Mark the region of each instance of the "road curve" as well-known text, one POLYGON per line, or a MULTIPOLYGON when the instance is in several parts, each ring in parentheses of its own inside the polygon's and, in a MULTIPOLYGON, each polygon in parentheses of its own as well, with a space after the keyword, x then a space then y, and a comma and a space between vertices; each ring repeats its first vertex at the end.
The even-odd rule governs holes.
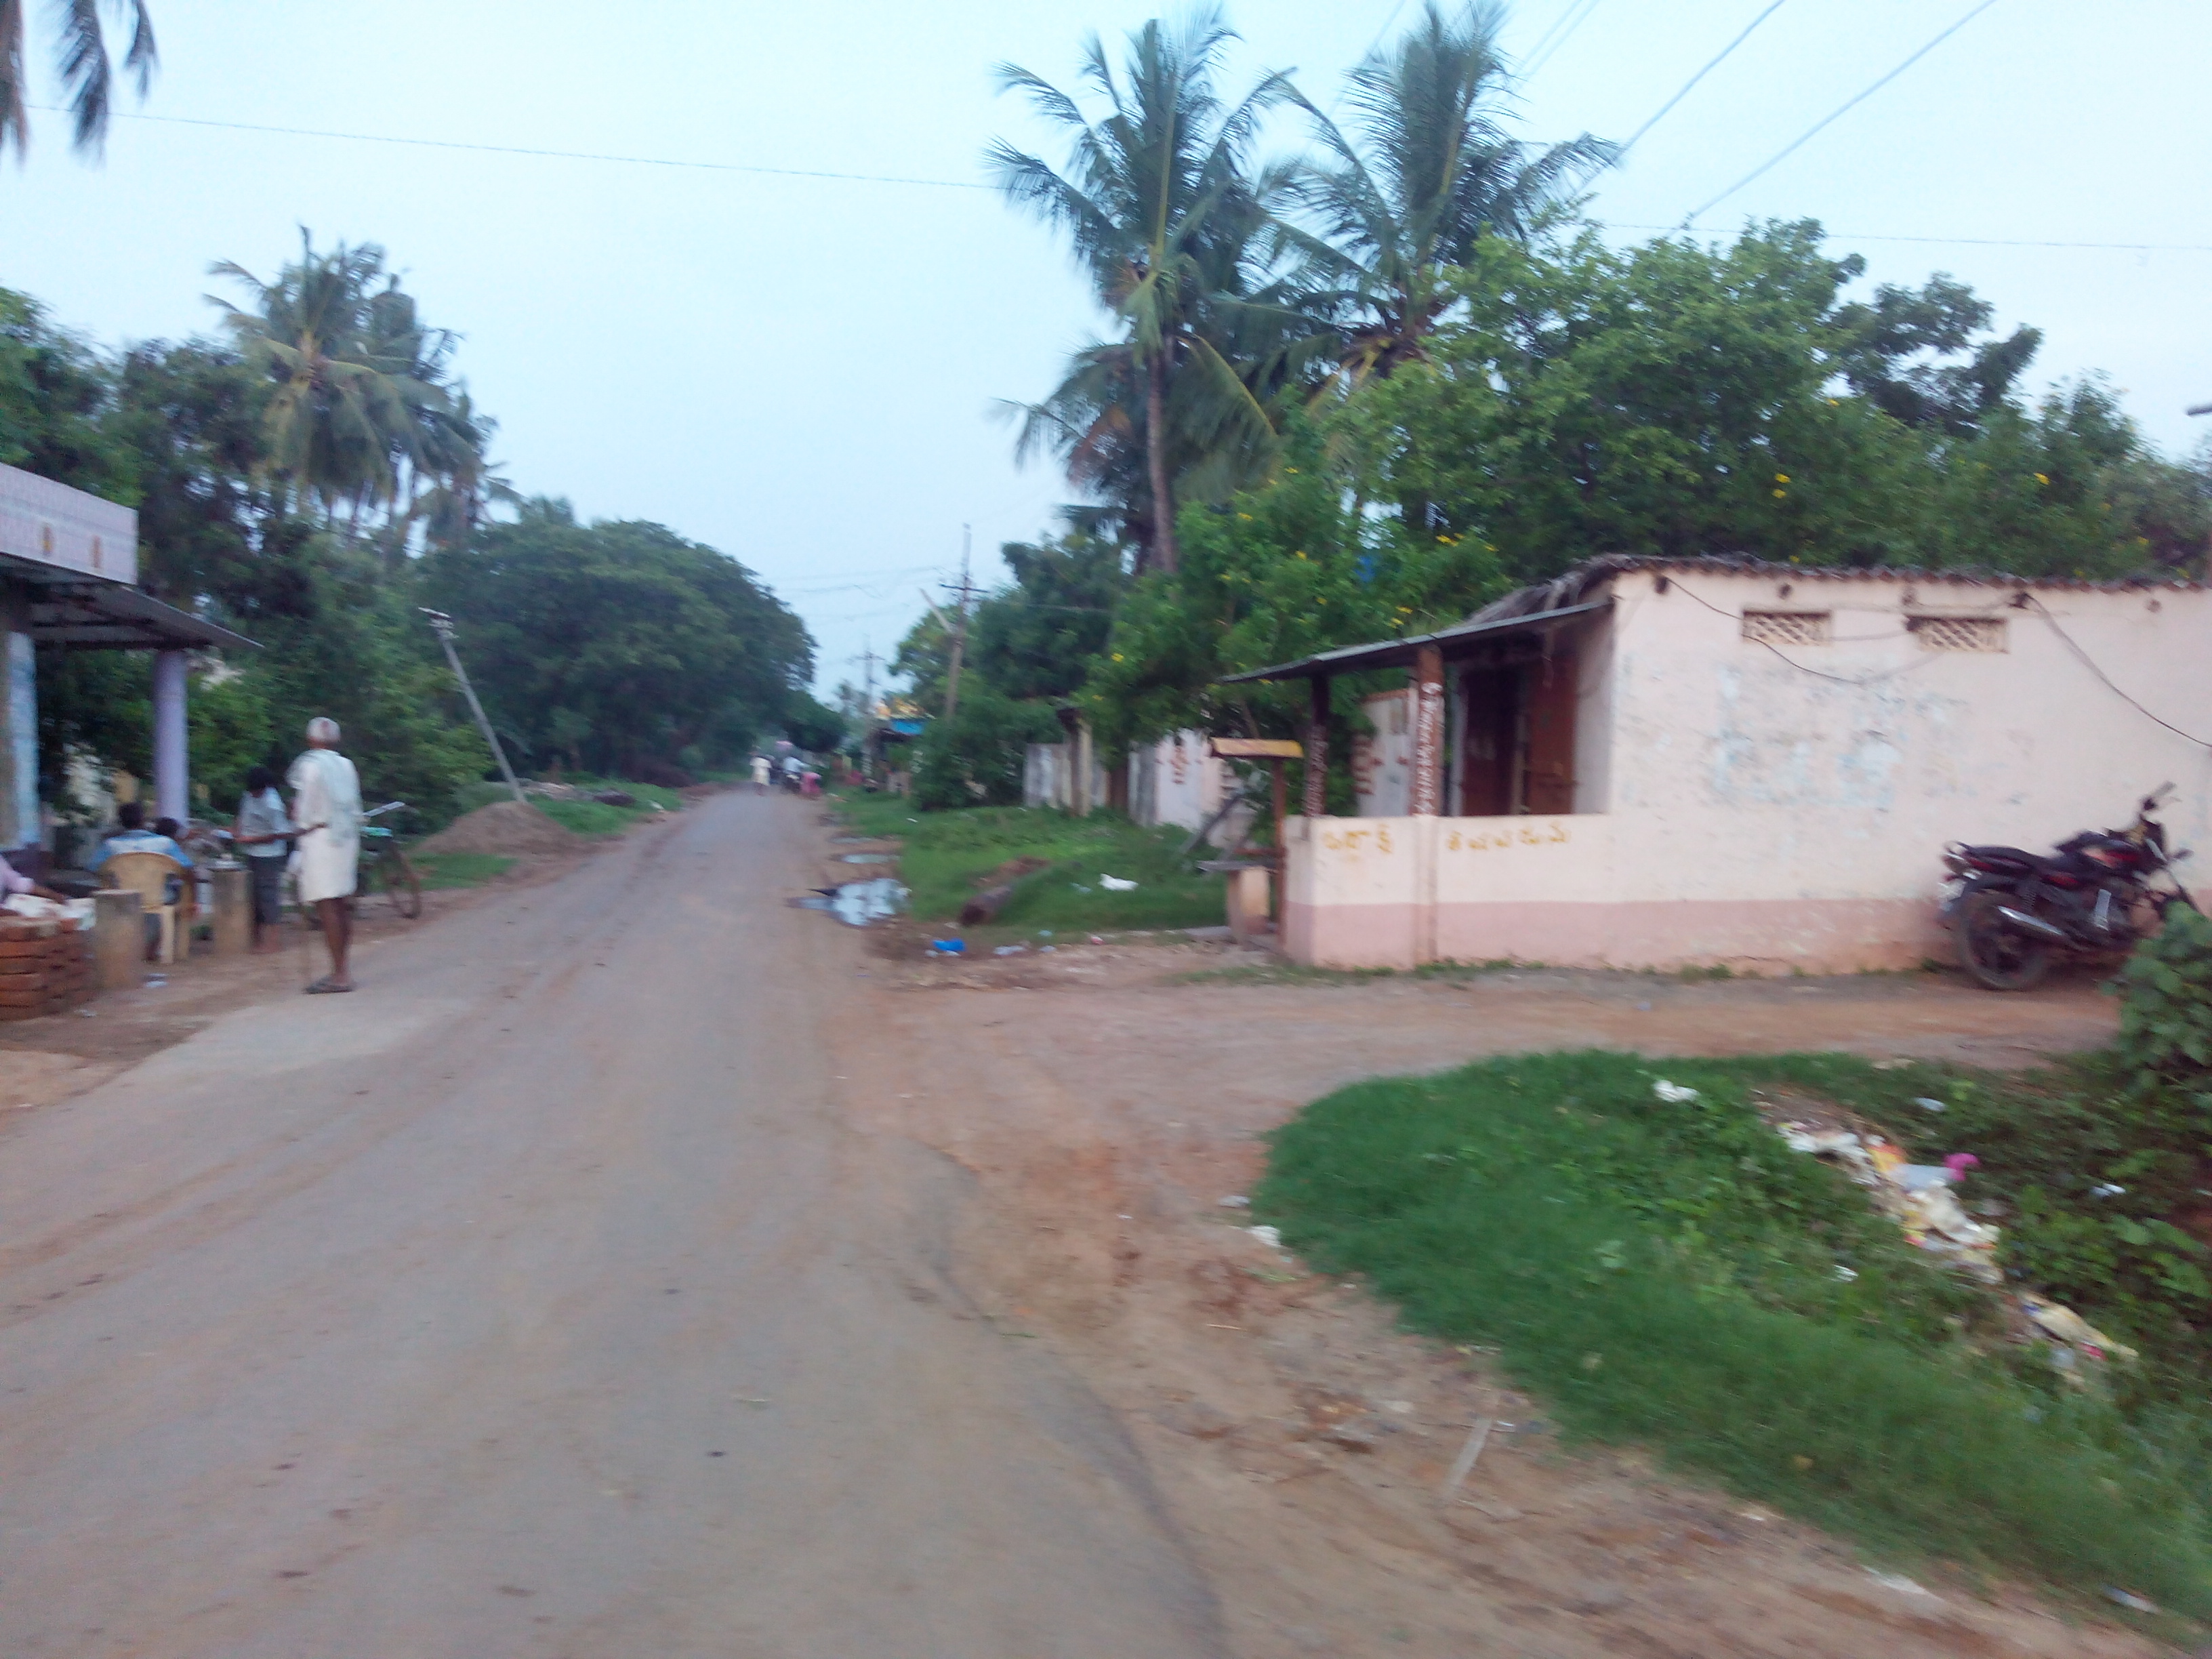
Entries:
POLYGON ((856 936, 781 902, 809 868, 812 811, 793 799, 723 794, 548 884, 498 896, 365 954, 360 994, 247 1007, 94 1091, 18 1120, 0 1146, 0 1655, 213 1659, 1182 1659, 1225 1651, 1213 1603, 1113 1418, 1036 1344, 975 1316, 944 1269, 943 1238, 963 1197, 959 1173, 906 1142, 853 1132, 836 1109, 835 1050, 866 960, 856 936))

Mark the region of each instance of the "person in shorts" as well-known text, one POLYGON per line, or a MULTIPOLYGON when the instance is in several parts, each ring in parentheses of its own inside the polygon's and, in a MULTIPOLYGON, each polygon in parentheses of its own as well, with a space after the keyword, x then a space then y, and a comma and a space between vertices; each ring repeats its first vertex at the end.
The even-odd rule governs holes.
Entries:
POLYGON ((253 951, 263 954, 282 950, 282 940, 276 931, 281 921, 283 883, 289 851, 289 838, 296 832, 285 809, 275 772, 264 765, 249 769, 234 829, 234 844, 245 856, 252 895, 253 951))

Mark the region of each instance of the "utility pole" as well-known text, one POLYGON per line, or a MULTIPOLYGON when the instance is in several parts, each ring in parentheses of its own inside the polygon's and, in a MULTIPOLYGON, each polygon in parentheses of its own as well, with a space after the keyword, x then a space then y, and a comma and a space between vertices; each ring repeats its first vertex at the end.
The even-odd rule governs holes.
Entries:
POLYGON ((872 652, 871 642, 864 635, 864 650, 858 659, 864 669, 864 695, 862 713, 864 717, 872 713, 874 702, 873 691, 876 664, 883 659, 872 652))
POLYGON ((957 711, 959 682, 963 666, 969 598, 975 591, 970 582, 971 526, 963 524, 963 562, 960 583, 955 591, 951 583, 939 585, 957 593, 958 608, 950 658, 945 718, 949 727, 957 711))
POLYGON ((424 607, 417 607, 427 617, 443 648, 444 654, 459 681, 477 727, 494 754, 505 781, 518 805, 527 802, 496 734, 488 719, 457 654, 454 643, 454 625, 450 615, 424 607))

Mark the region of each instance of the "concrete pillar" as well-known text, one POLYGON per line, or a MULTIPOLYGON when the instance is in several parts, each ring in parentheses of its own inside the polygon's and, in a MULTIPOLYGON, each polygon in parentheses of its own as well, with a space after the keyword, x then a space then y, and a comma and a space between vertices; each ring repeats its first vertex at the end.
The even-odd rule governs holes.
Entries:
POLYGON ((244 954, 251 946, 252 911, 249 870, 240 863, 217 863, 208 871, 212 890, 213 951, 218 955, 244 954))
POLYGON ((4 759, 4 791, 0 791, 0 848, 17 849, 41 842, 43 834, 38 800, 38 715, 34 645, 29 634, 11 629, 5 635, 4 677, 0 678, 0 698, 4 698, 4 720, 0 720, 0 759, 4 759))
POLYGON ((1271 905, 1271 878, 1273 872, 1264 867, 1254 866, 1231 870, 1227 877, 1227 922, 1236 942, 1241 945, 1249 945, 1267 933, 1271 905))
POLYGON ((140 894, 131 890, 104 890, 94 893, 95 921, 93 942, 97 983, 103 992, 137 988, 145 978, 146 934, 140 894))
POLYGON ((153 690, 153 735, 155 816, 176 818, 181 824, 189 818, 190 809, 185 651, 164 649, 155 655, 153 690))
POLYGON ((1442 654, 1438 647, 1419 647, 1413 674, 1413 756, 1409 816, 1438 816, 1443 807, 1443 768, 1444 734, 1444 687, 1442 654))

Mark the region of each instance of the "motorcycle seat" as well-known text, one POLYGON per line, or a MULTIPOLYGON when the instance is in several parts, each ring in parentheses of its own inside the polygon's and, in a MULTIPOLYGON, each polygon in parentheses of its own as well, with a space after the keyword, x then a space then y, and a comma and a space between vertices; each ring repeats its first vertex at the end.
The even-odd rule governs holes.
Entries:
POLYGON ((2066 861, 2046 854, 2038 854, 2018 848, 1997 845, 1969 845, 1960 849, 1967 859, 1978 862, 1996 864, 2014 864, 2032 870, 2045 870, 2061 867, 2066 861))

